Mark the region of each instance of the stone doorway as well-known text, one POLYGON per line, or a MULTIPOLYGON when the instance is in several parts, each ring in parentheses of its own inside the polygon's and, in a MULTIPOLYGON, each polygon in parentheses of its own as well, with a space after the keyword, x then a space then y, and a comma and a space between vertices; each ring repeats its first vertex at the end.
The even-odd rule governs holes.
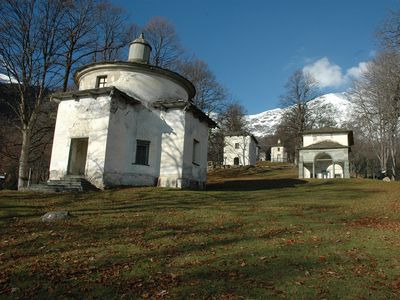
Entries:
POLYGON ((71 139, 70 153, 69 155, 68 170, 67 174, 69 175, 73 175, 84 176, 85 174, 86 159, 87 155, 88 142, 88 138, 75 138, 71 139))
POLYGON ((234 160, 234 165, 237 166, 239 165, 239 157, 235 157, 234 160))

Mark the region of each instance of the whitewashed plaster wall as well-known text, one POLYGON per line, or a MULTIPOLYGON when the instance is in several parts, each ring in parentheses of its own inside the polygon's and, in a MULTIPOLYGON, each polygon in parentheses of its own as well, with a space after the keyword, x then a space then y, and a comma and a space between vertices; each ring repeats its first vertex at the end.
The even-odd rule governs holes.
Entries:
POLYGON ((87 179, 100 188, 118 185, 150 186, 156 184, 155 180, 159 177, 159 186, 178 187, 190 186, 194 180, 200 187, 205 183, 206 179, 208 127, 205 122, 201 122, 190 113, 180 109, 170 109, 166 111, 151 110, 139 104, 129 104, 124 100, 115 98, 111 100, 107 97, 99 97, 95 99, 87 99, 64 101, 60 103, 56 127, 51 165, 51 180, 60 179, 67 174, 68 162, 71 138, 88 137, 88 152, 85 173, 87 179), (135 164, 136 152, 136 143, 137 139, 150 141, 148 166, 135 164), (199 157, 199 166, 192 165, 193 143, 193 138, 200 142, 199 157))
POLYGON ((348 152, 349 152, 348 148, 341 148, 337 149, 306 149, 300 150, 299 155, 299 161, 302 162, 311 162, 315 161, 316 157, 321 155, 325 153, 331 157, 333 161, 348 161, 349 157, 348 152))
POLYGON ((317 134, 308 134, 303 136, 303 147, 307 147, 307 146, 320 142, 329 140, 330 141, 336 142, 342 145, 347 146, 348 146, 348 133, 329 133, 325 134, 319 133, 315 133, 317 134))
POLYGON ((169 109, 165 111, 160 112, 160 118, 168 124, 172 130, 162 133, 161 152, 160 173, 158 185, 164 187, 181 187, 181 183, 183 163, 184 148, 185 128, 185 112, 180 109, 169 109))
POLYGON ((304 177, 302 178, 311 178, 312 166, 313 165, 309 166, 305 166, 304 164, 304 177))
POLYGON ((106 186, 121 185, 147 186, 156 184, 155 180, 159 175, 160 169, 161 147, 161 140, 162 132, 170 132, 173 130, 165 122, 159 118, 158 112, 152 111, 141 105, 134 105, 127 103, 123 100, 113 99, 113 103, 111 107, 110 122, 107 147, 104 179, 106 186), (136 164, 136 152, 137 140, 144 140, 150 142, 149 149, 148 165, 144 165, 136 164))
POLYGON ((111 113, 106 165, 105 182, 111 185, 153 185, 158 176, 158 186, 169 187, 183 187, 190 186, 194 181, 204 185, 206 178, 208 125, 193 117, 192 113, 179 109, 170 109, 166 111, 152 111, 139 105, 125 107, 120 103, 118 109, 111 113), (134 164, 137 139, 150 141, 149 166, 134 164), (193 139, 200 141, 200 162, 198 167, 192 164, 193 144, 193 139), (152 124, 144 127, 143 124, 152 124))
POLYGON ((50 167, 50 180, 56 180, 60 179, 67 174, 68 162, 70 150, 71 138, 88 138, 88 145, 85 172, 87 179, 99 187, 103 188, 103 177, 109 118, 110 108, 110 96, 100 96, 96 99, 90 98, 83 98, 77 101, 73 100, 61 101, 58 108, 53 144, 50 167))
POLYGON ((80 79, 79 90, 91 89, 96 88, 97 77, 103 75, 107 75, 107 86, 114 86, 134 98, 148 103, 161 100, 189 100, 188 92, 181 85, 170 79, 154 72, 151 73, 144 69, 133 68, 130 70, 119 70, 112 67, 107 69, 106 65, 99 69, 94 69, 83 74, 80 79))
POLYGON ((182 177, 185 182, 182 183, 186 186, 193 186, 204 187, 206 181, 207 173, 208 133, 208 124, 204 121, 202 122, 190 112, 185 112, 185 138, 184 145, 183 168, 183 172, 182 177), (198 161, 193 162, 194 139, 198 142, 198 161))
POLYGON ((286 161, 287 157, 287 154, 285 148, 282 146, 273 146, 275 147, 271 147, 271 161, 276 162, 281 162, 286 161))
POLYGON ((237 157, 239 158, 239 165, 244 165, 255 164, 255 160, 250 162, 250 149, 253 149, 255 152, 255 148, 251 147, 252 140, 250 136, 226 136, 224 139, 224 165, 234 165, 234 158, 237 157), (239 144, 239 148, 235 149, 235 145, 237 143, 239 144))

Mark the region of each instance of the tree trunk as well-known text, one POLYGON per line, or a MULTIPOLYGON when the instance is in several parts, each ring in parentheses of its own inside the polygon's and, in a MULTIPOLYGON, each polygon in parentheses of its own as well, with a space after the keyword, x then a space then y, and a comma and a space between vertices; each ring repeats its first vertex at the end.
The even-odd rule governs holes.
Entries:
POLYGON ((396 119, 395 124, 392 128, 390 136, 390 143, 389 141, 390 148, 391 166, 392 176, 391 176, 393 181, 396 180, 396 164, 397 166, 396 157, 397 153, 396 144, 397 139, 396 138, 396 131, 398 126, 397 123, 398 118, 396 114, 396 119))
POLYGON ((29 153, 29 152, 31 144, 31 133, 29 128, 25 126, 22 130, 22 141, 21 152, 19 161, 19 165, 18 186, 18 190, 22 189, 26 186, 27 180, 29 153))
POLYGON ((392 143, 391 150, 391 161, 392 159, 391 163, 392 175, 392 179, 393 181, 396 180, 396 150, 393 148, 395 147, 392 143))
POLYGON ((68 87, 69 78, 71 70, 71 62, 69 58, 66 63, 64 76, 63 81, 63 92, 65 92, 67 91, 68 87))

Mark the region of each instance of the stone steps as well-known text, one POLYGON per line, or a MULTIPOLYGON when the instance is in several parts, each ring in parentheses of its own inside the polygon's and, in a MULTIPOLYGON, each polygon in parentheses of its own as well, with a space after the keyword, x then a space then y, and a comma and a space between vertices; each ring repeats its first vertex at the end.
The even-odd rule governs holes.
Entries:
POLYGON ((84 178, 78 177, 71 177, 67 176, 62 179, 58 180, 50 180, 46 182, 48 183, 36 184, 32 185, 27 189, 32 191, 49 192, 78 192, 91 191, 95 191, 99 190, 97 187, 84 178))

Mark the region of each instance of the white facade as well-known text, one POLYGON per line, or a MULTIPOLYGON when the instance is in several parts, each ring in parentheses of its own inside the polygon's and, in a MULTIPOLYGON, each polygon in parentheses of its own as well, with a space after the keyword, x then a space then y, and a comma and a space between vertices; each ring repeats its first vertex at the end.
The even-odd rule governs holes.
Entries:
POLYGON ((337 129, 319 129, 321 130, 310 131, 303 134, 303 146, 299 152, 299 178, 350 178, 349 165, 349 156, 350 148, 353 144, 353 136, 352 131, 337 129))
POLYGON ((196 187, 204 187, 206 179, 208 128, 216 124, 190 102, 195 93, 193 85, 179 74, 143 63, 143 59, 138 61, 102 63, 89 65, 77 71, 75 78, 79 87, 79 91, 52 95, 59 103, 50 168, 50 180, 59 180, 67 176, 75 176, 84 177, 97 187, 101 188, 126 185, 131 186, 196 187))
POLYGON ((287 160, 287 154, 284 147, 282 146, 273 146, 275 147, 271 147, 271 162, 286 162, 287 160))
POLYGON ((267 159, 267 155, 266 151, 260 150, 260 149, 259 147, 258 160, 261 161, 266 161, 267 159))
POLYGON ((183 100, 188 101, 194 96, 190 90, 189 82, 187 87, 177 80, 180 79, 178 74, 169 71, 143 64, 131 62, 110 62, 106 63, 89 65, 84 69, 77 72, 75 76, 79 83, 79 90, 85 90, 95 88, 98 77, 103 75, 107 76, 107 86, 113 86, 124 92, 130 96, 141 101, 145 106, 152 102, 169 99, 170 100, 183 100))
POLYGON ((278 142, 279 143, 275 146, 271 147, 271 162, 286 162, 287 160, 287 153, 285 149, 281 143, 279 139, 278 142))
POLYGON ((313 133, 312 132, 303 135, 303 147, 307 147, 314 144, 325 141, 331 141, 345 146, 349 146, 348 133, 349 132, 337 132, 321 133, 317 132, 313 133))
POLYGON ((232 135, 230 136, 225 136, 224 141, 224 165, 234 166, 238 166, 255 165, 258 157, 258 149, 257 145, 258 143, 254 136, 250 135, 232 135))

